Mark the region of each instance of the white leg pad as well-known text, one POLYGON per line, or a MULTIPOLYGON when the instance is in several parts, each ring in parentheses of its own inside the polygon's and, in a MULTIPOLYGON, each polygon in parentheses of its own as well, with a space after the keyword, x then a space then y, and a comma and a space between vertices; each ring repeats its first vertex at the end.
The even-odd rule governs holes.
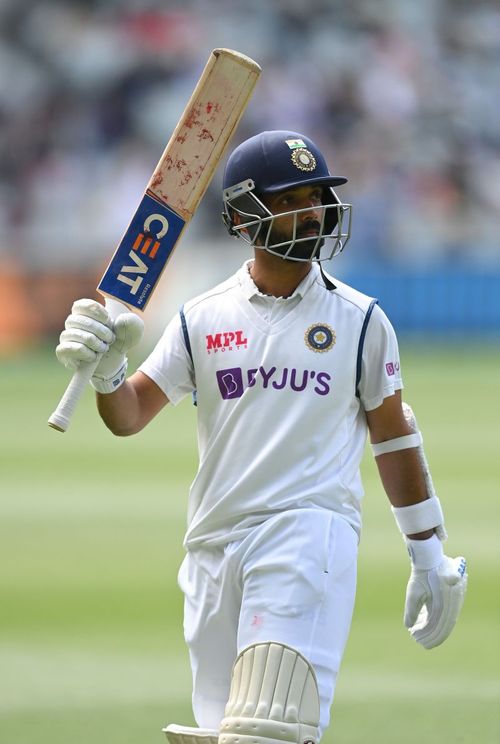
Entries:
POLYGON ((295 650, 282 644, 269 642, 257 644, 248 647, 241 652, 234 665, 229 699, 220 728, 219 744, 279 744, 283 742, 293 744, 315 744, 318 740, 318 728, 320 716, 320 704, 317 682, 313 668, 305 658, 295 650))
POLYGON ((215 730, 192 727, 182 726, 175 724, 169 724, 166 728, 162 729, 166 736, 170 744, 218 744, 219 733, 215 730))

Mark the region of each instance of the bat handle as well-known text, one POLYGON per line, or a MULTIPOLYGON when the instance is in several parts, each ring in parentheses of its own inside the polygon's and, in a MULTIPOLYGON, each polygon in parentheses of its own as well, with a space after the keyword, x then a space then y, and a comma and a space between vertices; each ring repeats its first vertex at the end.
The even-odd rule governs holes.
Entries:
POLYGON ((66 431, 76 408, 78 402, 91 379, 98 364, 101 358, 100 354, 98 358, 95 362, 80 365, 74 373, 72 378, 65 391, 57 407, 48 420, 48 425, 55 430, 62 432, 66 431))

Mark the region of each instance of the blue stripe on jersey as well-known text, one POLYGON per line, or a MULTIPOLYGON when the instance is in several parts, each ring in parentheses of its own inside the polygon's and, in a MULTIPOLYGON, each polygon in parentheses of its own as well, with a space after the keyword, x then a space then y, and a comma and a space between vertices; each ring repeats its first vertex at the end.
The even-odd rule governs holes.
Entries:
POLYGON ((356 380, 355 393, 357 398, 360 398, 359 385, 361 379, 362 367, 362 357, 365 337, 368 325, 374 306, 379 303, 377 299, 373 299, 370 304, 366 313, 362 328, 358 345, 356 372, 356 380))
POLYGON ((193 360, 192 352, 188 330, 184 310, 184 306, 182 306, 179 311, 181 321, 181 325, 186 348, 190 357, 192 362, 194 363, 193 360))
MULTIPOLYGON (((182 306, 179 311, 180 318, 181 322, 182 331, 186 347, 187 350, 194 368, 194 363, 188 329, 184 311, 184 306, 182 306)), ((196 407, 197 404, 197 392, 195 389, 192 394, 193 403, 196 407)))

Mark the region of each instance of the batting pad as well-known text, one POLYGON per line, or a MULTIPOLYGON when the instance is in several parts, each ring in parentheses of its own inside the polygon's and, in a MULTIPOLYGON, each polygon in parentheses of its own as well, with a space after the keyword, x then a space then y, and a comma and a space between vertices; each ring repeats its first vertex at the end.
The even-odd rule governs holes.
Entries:
POLYGON ((240 653, 234 665, 229 699, 220 728, 219 744, 278 744, 283 741, 298 744, 315 744, 318 738, 320 707, 318 688, 314 670, 306 659, 294 649, 282 644, 269 642, 249 646, 240 653))
POLYGON ((170 724, 166 728, 162 729, 166 736, 170 744, 218 744, 218 733, 216 730, 182 726, 174 724, 170 724))

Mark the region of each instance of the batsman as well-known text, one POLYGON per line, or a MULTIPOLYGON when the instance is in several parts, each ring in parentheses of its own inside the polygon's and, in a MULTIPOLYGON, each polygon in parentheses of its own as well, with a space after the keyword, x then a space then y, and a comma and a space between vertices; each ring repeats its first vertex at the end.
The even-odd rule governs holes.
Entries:
POLYGON ((194 716, 199 728, 171 724, 164 730, 172 744, 316 744, 329 724, 331 705, 353 613, 363 490, 360 465, 368 435, 382 482, 409 555, 410 572, 404 605, 404 623, 412 639, 427 650, 443 644, 454 628, 463 603, 467 580, 465 559, 447 557, 442 546, 446 536, 442 507, 433 486, 415 414, 402 399, 403 385, 398 344, 393 327, 376 300, 335 279, 322 267, 344 249, 351 233, 351 208, 337 193, 347 178, 332 174, 319 147, 306 135, 291 131, 264 131, 239 144, 227 160, 223 181, 223 219, 228 232, 248 244, 252 254, 232 277, 190 301, 171 319, 153 351, 135 372, 127 377, 127 350, 141 339, 143 323, 133 312, 119 312, 90 298, 75 301, 56 351, 59 361, 71 368, 100 359, 92 379, 101 418, 117 437, 139 433, 169 403, 176 406, 186 395, 194 395, 197 408, 199 466, 189 494, 185 555, 178 577, 185 599, 184 631, 192 668, 194 716))

